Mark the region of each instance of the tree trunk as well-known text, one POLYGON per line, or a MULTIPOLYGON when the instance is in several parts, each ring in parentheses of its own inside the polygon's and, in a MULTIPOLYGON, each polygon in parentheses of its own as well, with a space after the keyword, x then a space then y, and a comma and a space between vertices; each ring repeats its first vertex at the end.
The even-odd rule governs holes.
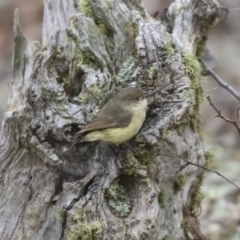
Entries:
POLYGON ((205 164, 200 128, 199 105, 202 98, 200 58, 204 48, 207 32, 213 25, 218 15, 218 3, 214 0, 177 0, 161 14, 161 21, 154 20, 144 9, 140 1, 118 0, 62 0, 56 1, 44 0, 43 44, 29 43, 22 34, 16 10, 14 28, 15 44, 12 65, 8 110, 5 114, 1 132, 0 153, 1 198, 0 203, 0 239, 24 240, 89 239, 150 239, 205 239, 201 234, 195 221, 201 199, 200 187, 202 178, 202 171, 193 166, 188 166, 179 171, 184 163, 177 156, 184 157, 196 163, 205 164), (149 110, 143 127, 135 139, 128 143, 128 150, 124 152, 114 153, 108 145, 103 143, 81 143, 66 154, 61 149, 81 127, 94 116, 102 105, 121 87, 126 87, 131 83, 155 95, 149 101, 149 110))

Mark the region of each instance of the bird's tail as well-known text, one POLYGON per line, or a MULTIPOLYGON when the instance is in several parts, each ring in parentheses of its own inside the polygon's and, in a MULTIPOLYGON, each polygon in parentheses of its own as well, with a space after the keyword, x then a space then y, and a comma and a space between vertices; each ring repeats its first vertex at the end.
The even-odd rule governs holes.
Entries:
POLYGON ((84 135, 81 133, 77 133, 75 137, 68 143, 64 146, 63 145, 62 151, 65 152, 70 150, 71 149, 76 145, 84 140, 84 135))

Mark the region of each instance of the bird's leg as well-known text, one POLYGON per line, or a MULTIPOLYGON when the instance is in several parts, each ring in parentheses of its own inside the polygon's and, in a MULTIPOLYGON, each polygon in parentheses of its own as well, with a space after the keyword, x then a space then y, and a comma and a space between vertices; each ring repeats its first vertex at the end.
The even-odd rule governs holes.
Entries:
POLYGON ((118 153, 120 152, 119 149, 120 151, 119 147, 113 144, 109 144, 109 146, 114 155, 120 154, 118 153))
POLYGON ((114 154, 115 155, 117 155, 121 153, 126 153, 129 149, 129 145, 128 145, 124 143, 118 145, 110 144, 109 145, 110 148, 114 154))
POLYGON ((124 143, 123 143, 118 146, 118 147, 122 153, 126 153, 129 149, 130 148, 129 145, 128 145, 124 143))

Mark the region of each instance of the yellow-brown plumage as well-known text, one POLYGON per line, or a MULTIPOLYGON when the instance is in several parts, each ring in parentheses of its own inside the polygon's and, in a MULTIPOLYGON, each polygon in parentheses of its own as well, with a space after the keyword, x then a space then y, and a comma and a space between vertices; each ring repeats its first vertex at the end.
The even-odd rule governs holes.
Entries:
POLYGON ((114 97, 107 102, 95 117, 78 132, 74 138, 63 150, 66 151, 75 145, 80 142, 103 141, 112 144, 118 145, 129 140, 137 134, 141 127, 144 121, 146 116, 147 104, 147 100, 141 90, 136 88, 128 88, 119 91, 114 97))

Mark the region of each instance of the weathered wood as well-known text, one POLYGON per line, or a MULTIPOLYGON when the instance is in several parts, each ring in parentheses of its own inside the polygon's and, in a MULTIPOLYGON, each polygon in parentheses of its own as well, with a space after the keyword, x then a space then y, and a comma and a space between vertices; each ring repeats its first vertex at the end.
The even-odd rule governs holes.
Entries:
POLYGON ((0 174, 1 178, 0 215, 0 239, 48 240, 65 239, 171 239, 176 240, 190 237, 186 224, 191 220, 191 226, 195 226, 192 220, 200 200, 196 198, 201 180, 202 171, 190 166, 178 172, 182 164, 176 155, 190 159, 194 162, 204 164, 204 151, 200 132, 199 107, 201 100, 201 67, 198 60, 207 32, 213 24, 218 15, 218 3, 214 0, 176 0, 161 16, 161 21, 154 20, 144 9, 141 1, 117 0, 106 0, 54 1, 44 0, 43 42, 41 47, 36 43, 28 43, 21 32, 17 10, 14 19, 14 34, 15 40, 8 106, 2 126, 0 146, 0 174), (120 87, 127 87, 130 83, 138 86, 150 93, 154 92, 145 124, 135 140, 129 142, 129 151, 116 154, 105 143, 83 143, 67 153, 63 153, 61 149, 77 130, 93 117, 108 98, 120 87))

